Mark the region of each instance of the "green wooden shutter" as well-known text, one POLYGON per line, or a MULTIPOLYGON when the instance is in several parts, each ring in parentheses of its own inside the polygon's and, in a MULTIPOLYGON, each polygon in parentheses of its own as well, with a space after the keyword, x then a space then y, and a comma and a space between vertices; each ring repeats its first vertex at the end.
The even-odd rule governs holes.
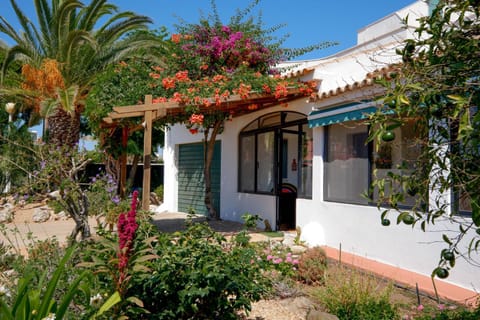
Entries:
MULTIPOLYGON (((203 153, 203 143, 197 143, 193 144, 185 144, 179 146, 178 180, 178 209, 182 212, 188 212, 192 210, 197 214, 208 215, 204 200, 204 177, 203 170, 204 166, 203 153)), ((220 141, 216 141, 215 146, 211 169, 212 189, 212 200, 215 208, 219 213, 220 207, 220 187, 221 165, 221 146, 220 141)))

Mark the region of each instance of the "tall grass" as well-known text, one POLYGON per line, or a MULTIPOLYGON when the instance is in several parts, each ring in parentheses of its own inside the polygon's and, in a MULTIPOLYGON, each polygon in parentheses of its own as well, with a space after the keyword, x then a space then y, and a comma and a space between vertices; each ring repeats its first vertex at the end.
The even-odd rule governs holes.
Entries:
POLYGON ((328 268, 325 274, 325 285, 312 289, 312 295, 329 312, 336 315, 341 320, 392 320, 400 318, 397 307, 390 302, 390 298, 393 288, 393 284, 387 284, 374 276, 345 266, 341 266, 338 268, 328 268))

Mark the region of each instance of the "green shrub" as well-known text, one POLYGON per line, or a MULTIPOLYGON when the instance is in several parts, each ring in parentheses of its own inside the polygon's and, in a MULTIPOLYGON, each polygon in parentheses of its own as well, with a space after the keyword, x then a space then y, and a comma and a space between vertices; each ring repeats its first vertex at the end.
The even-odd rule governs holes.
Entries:
POLYGON ((322 305, 331 313, 336 315, 341 320, 388 320, 399 319, 397 307, 390 303, 390 295, 393 288, 391 285, 382 288, 383 284, 372 275, 368 275, 352 269, 344 268, 340 268, 338 271, 325 273, 325 283, 324 287, 318 287, 313 292, 313 296, 317 298, 322 305))
POLYGON ((164 185, 160 185, 154 189, 154 193, 158 196, 159 200, 163 202, 164 198, 164 185))
POLYGON ((10 251, 11 247, 2 242, 0 242, 0 272, 2 272, 11 269, 13 264, 17 262, 19 260, 24 260, 20 258, 22 257, 16 255, 10 251))
POLYGON ((162 233, 155 246, 159 259, 151 261, 147 264, 151 271, 148 277, 136 283, 135 296, 141 296, 145 307, 150 313, 144 316, 150 319, 236 319, 236 311, 243 310, 250 311, 252 301, 259 301, 268 291, 270 287, 269 280, 262 275, 261 267, 256 261, 256 252, 252 247, 240 245, 235 242, 227 243, 224 237, 214 231, 204 224, 192 224, 183 232, 179 232, 172 235, 162 233))
POLYGON ((254 215, 247 212, 241 216, 242 220, 244 220, 244 227, 248 230, 253 230, 257 228, 257 226, 258 222, 262 220, 258 214, 256 214, 254 215))
POLYGON ((476 320, 480 319, 480 306, 473 310, 468 310, 464 309, 458 310, 443 310, 439 313, 435 314, 436 315, 426 314, 421 316, 415 317, 415 319, 422 320, 476 320))
POLYGON ((70 304, 77 294, 80 293, 79 288, 82 282, 87 278, 88 272, 86 271, 79 276, 69 275, 70 279, 69 283, 63 283, 64 290, 61 295, 56 294, 65 273, 68 272, 67 266, 69 261, 74 253, 75 247, 72 247, 67 250, 55 269, 51 275, 48 270, 44 270, 39 280, 35 280, 37 275, 33 269, 28 269, 18 281, 16 291, 10 303, 0 296, 0 319, 56 319, 60 320, 68 314, 70 304))
POLYGON ((298 278, 303 282, 309 285, 322 283, 324 279, 325 270, 327 269, 327 259, 325 251, 320 247, 313 247, 308 249, 305 253, 303 253, 299 260, 298 267, 298 278))

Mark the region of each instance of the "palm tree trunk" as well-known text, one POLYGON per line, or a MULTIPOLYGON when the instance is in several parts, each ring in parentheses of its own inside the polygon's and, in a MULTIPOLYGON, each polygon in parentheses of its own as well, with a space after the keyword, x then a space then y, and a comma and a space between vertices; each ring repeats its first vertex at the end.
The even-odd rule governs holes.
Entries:
POLYGON ((47 142, 59 146, 66 146, 73 147, 78 144, 80 135, 80 113, 76 111, 72 114, 68 113, 59 106, 53 114, 47 118, 48 123, 47 134, 47 142))
POLYGON ((212 127, 205 128, 204 135, 204 171, 205 193, 204 203, 205 203, 210 218, 216 220, 220 220, 220 214, 216 210, 212 202, 211 177, 211 166, 213 158, 216 138, 221 128, 223 121, 221 120, 216 120, 212 127), (211 134, 209 138, 210 129, 213 129, 211 134))

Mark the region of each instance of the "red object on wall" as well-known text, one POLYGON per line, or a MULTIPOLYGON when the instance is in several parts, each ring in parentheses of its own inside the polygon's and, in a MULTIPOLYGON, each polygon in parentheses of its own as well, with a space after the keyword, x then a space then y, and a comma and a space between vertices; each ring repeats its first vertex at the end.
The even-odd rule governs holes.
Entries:
POLYGON ((293 171, 297 171, 297 163, 295 157, 292 161, 291 166, 291 170, 293 171))

